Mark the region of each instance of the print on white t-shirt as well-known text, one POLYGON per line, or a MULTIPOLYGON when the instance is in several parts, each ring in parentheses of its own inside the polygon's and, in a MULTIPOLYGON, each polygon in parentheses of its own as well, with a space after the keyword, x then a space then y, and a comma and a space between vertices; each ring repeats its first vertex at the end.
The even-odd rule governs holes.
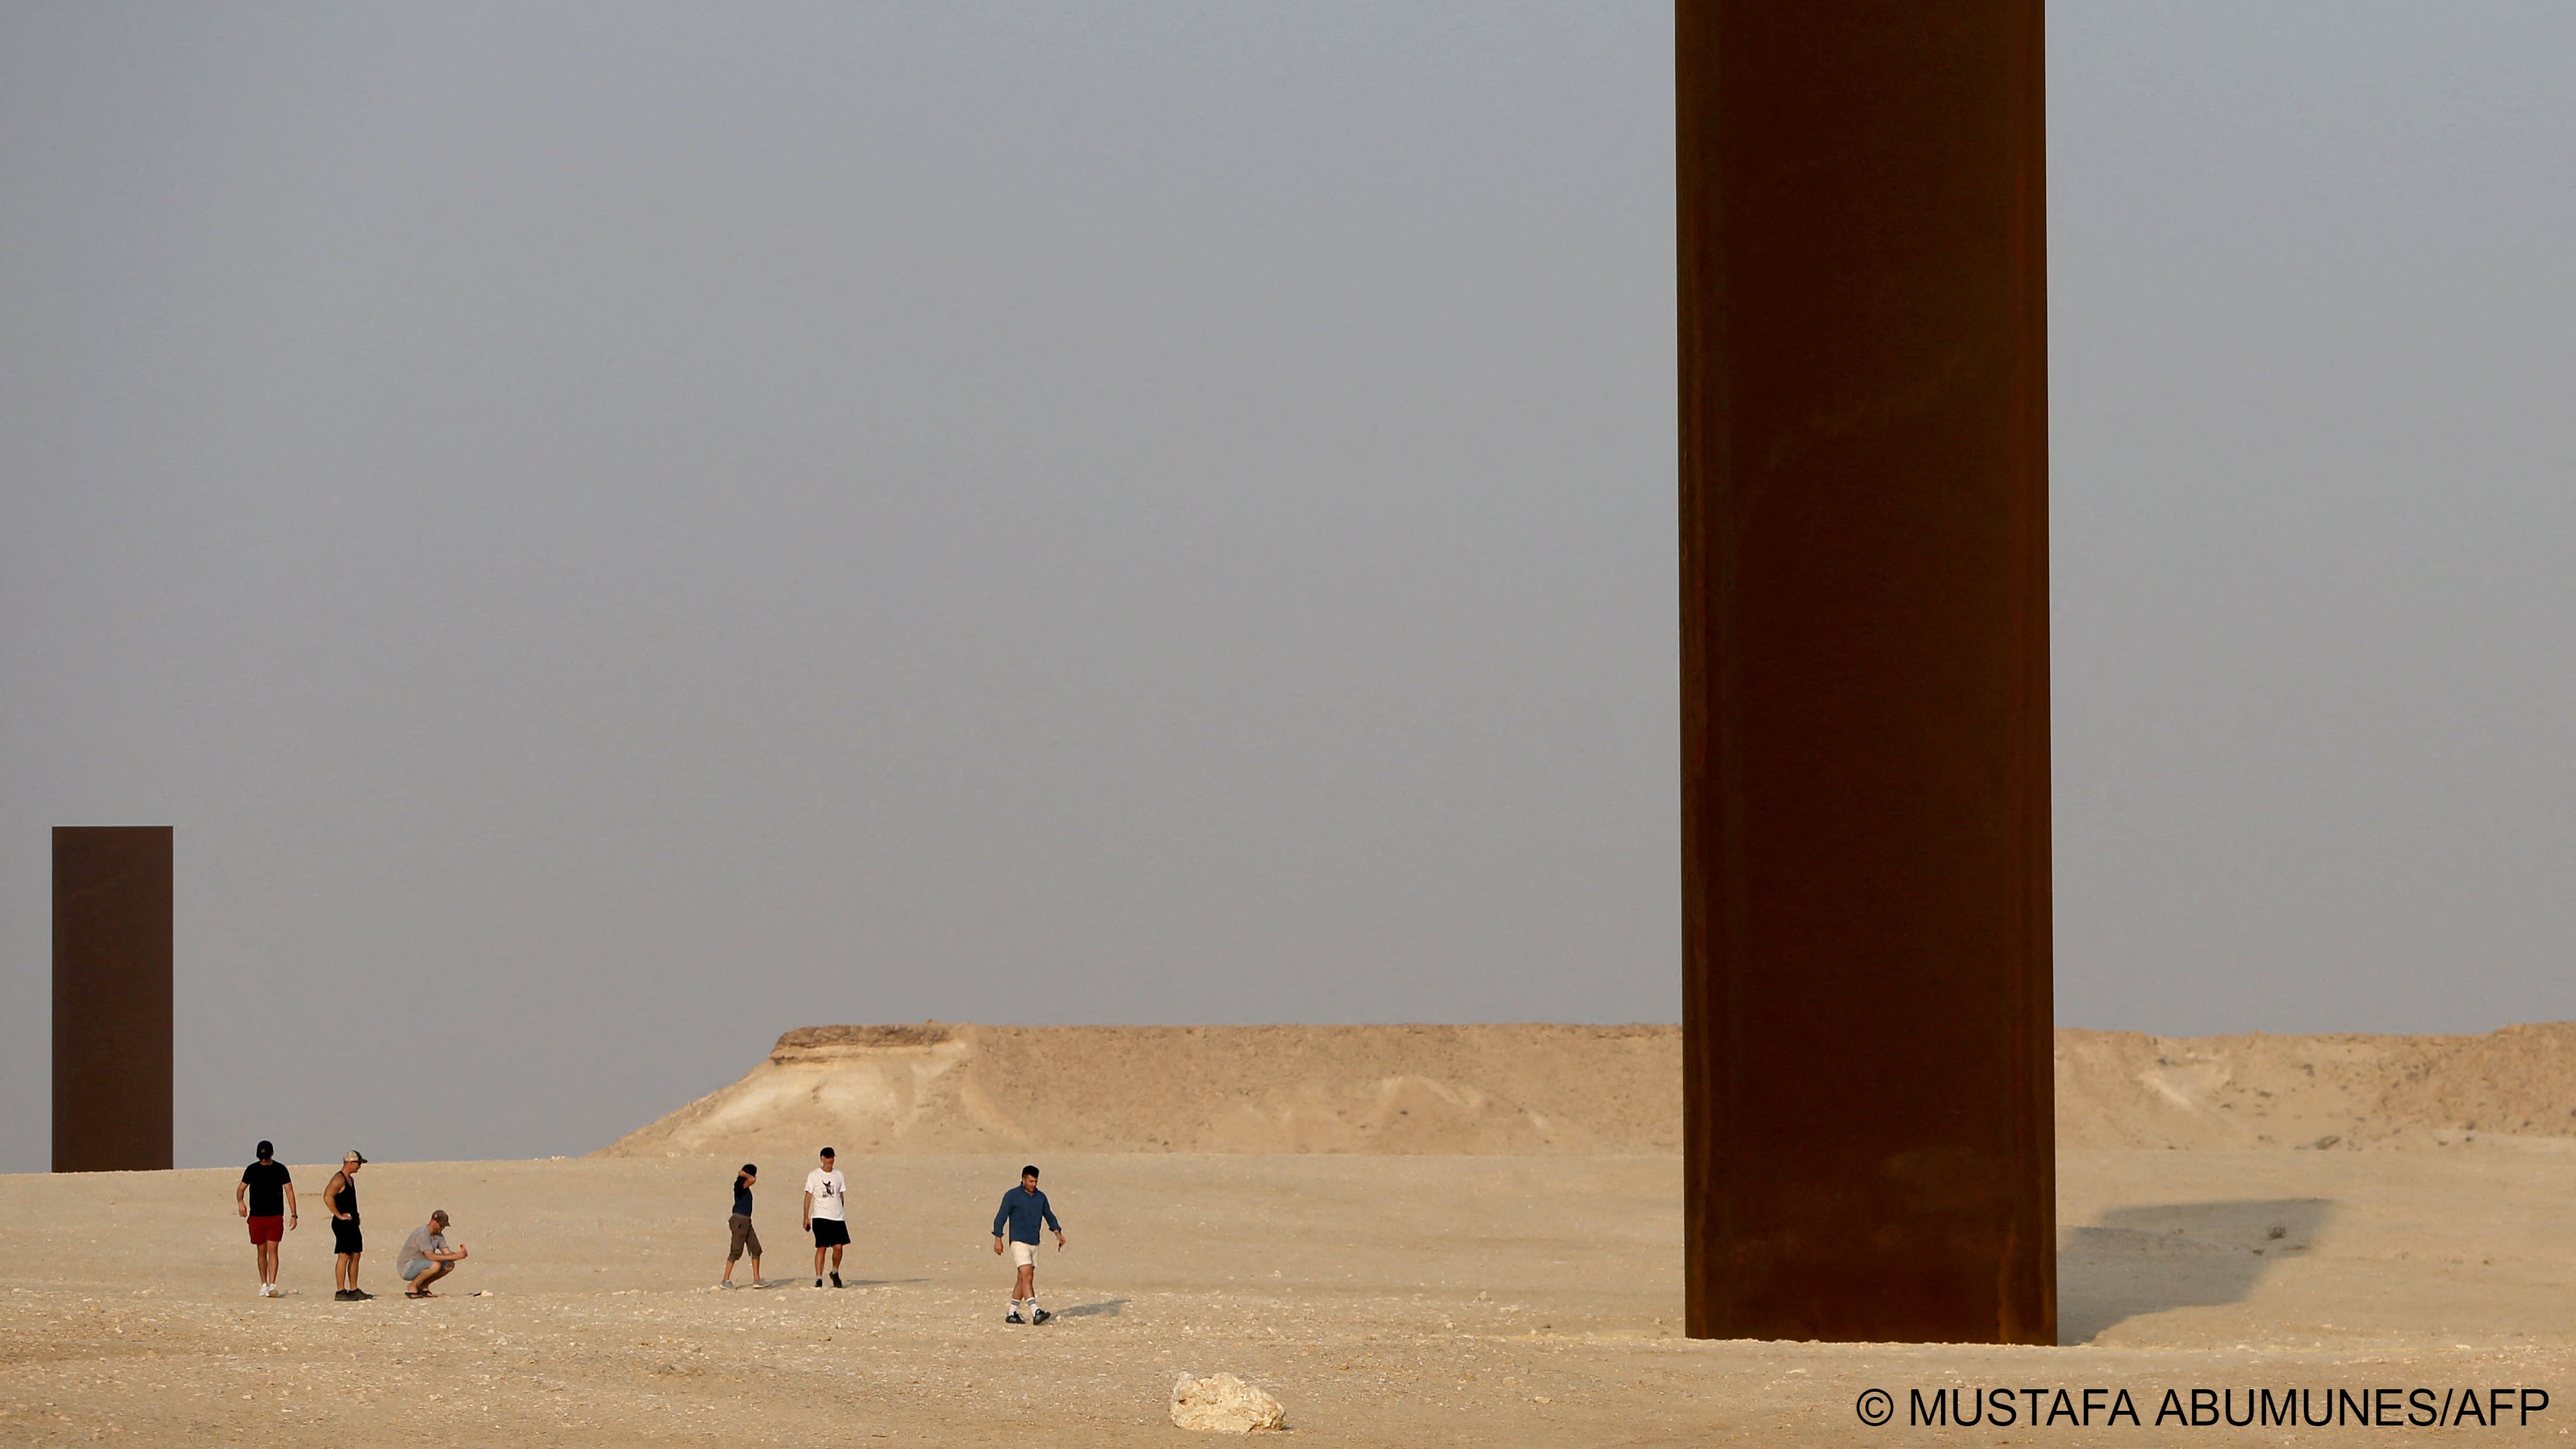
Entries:
POLYGON ((803 1190, 812 1196, 811 1217, 845 1221, 846 1180, 838 1169, 827 1172, 818 1168, 809 1172, 803 1190))

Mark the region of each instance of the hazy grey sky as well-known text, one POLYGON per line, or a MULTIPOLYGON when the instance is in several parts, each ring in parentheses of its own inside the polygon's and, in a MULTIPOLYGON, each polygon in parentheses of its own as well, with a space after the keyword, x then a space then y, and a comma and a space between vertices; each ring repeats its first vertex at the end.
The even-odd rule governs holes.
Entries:
MULTIPOLYGON (((740 1074, 784 1027, 832 1021, 1674 1020, 1677 1011, 1670 45, 1663 6, 943 5, 906 7, 9 7, 0 19, 0 1170, 46 1162, 47 827, 125 821, 178 826, 181 1161, 232 1162, 264 1134, 296 1158, 577 1153, 740 1074)), ((2576 664, 2558 633, 2576 597, 2576 93, 2576 6, 2346 4, 2051 6, 2058 993, 2064 1022, 2168 1030, 2469 1029, 2576 1012, 2576 664)))

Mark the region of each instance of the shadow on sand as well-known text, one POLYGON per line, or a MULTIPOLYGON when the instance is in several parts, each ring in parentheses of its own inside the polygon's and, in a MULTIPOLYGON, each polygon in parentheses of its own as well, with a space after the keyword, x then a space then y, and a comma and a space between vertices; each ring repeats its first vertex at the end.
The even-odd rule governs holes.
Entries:
POLYGON ((2128 1206, 2106 1210, 2093 1225, 2063 1230, 2059 1252, 2060 1343, 2087 1343, 2125 1320, 2182 1308, 2243 1302, 2274 1263, 2307 1253, 2325 1230, 2336 1208, 2330 1199, 2298 1198, 2236 1200, 2128 1206))
POLYGON ((1060 1318, 1071 1318, 1097 1316, 1119 1316, 1129 1300, 1123 1299, 1114 1299, 1068 1307, 1056 1311, 1054 1316, 1060 1318))

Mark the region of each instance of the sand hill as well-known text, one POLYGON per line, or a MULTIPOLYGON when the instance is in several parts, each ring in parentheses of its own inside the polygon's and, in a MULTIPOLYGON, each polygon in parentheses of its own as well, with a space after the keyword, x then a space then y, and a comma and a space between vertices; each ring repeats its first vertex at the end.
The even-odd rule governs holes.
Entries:
MULTIPOLYGON (((604 1156, 737 1155, 801 1157, 822 1141, 853 1154, 1045 1151, 1462 1154, 1663 1154, 1679 1150, 1680 1038, 1673 1025, 1560 1026, 1001 1027, 937 1024, 803 1028, 784 1034, 768 1059, 741 1080, 601 1149, 604 1156)), ((2057 1033, 2058 1141, 2066 1149, 2364 1148, 2438 1145, 2469 1135, 2576 1136, 2576 1023, 2551 1023, 2474 1036, 2263 1035, 2189 1038, 2078 1030, 2057 1033)))
POLYGON ((768 1059, 744 1078, 602 1149, 608 1155, 727 1153, 803 1158, 821 1141, 853 1153, 1059 1151, 1508 1154, 1677 1152, 1680 1040, 1673 1026, 1472 1025, 1468 1026, 1014 1027, 929 1024, 805 1028, 785 1033, 768 1059))
POLYGON ((2057 1137, 2062 1148, 2343 1148, 2435 1145, 2468 1136, 2576 1136, 2576 1022, 2510 1026, 2479 1036, 2332 1035, 2247 1035, 2173 1039, 2130 1032, 2062 1030, 2057 1034, 2057 1137))

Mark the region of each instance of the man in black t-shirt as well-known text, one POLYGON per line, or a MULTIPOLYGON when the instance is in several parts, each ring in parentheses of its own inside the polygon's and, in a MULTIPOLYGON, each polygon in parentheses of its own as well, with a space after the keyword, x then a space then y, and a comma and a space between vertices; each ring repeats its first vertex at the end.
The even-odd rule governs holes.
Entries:
POLYGON ((295 1197, 288 1168, 273 1160, 273 1144, 264 1140, 256 1144, 257 1159, 245 1169, 236 1192, 237 1213, 246 1220, 258 1260, 261 1297, 281 1296, 278 1286, 278 1246, 283 1232, 295 1225, 295 1197))

